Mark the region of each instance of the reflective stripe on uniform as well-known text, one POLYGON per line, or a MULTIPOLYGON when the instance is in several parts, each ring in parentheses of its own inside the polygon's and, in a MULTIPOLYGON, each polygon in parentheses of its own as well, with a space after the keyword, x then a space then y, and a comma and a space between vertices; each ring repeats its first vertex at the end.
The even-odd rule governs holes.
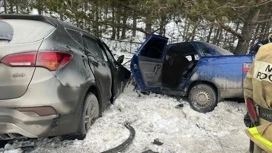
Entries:
POLYGON ((262 136, 258 131, 256 127, 251 127, 253 128, 249 128, 248 131, 252 136, 254 138, 260 143, 264 146, 270 151, 272 151, 272 142, 271 142, 262 136))

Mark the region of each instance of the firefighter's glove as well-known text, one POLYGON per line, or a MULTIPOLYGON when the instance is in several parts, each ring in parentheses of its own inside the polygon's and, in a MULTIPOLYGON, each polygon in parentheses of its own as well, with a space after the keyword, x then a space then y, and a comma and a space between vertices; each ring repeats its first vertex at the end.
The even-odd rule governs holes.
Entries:
POLYGON ((244 123, 246 127, 252 127, 252 122, 248 113, 247 112, 244 116, 244 123))

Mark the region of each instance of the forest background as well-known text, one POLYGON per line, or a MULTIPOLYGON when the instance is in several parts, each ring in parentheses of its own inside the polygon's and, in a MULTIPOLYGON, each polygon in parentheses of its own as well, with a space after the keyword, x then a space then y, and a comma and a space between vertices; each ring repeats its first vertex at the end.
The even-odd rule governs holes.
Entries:
POLYGON ((34 8, 38 14, 51 16, 60 20, 72 23, 78 27, 87 30, 95 35, 104 39, 123 41, 129 41, 129 43, 142 43, 134 41, 136 39, 129 39, 136 36, 136 33, 142 33, 146 37, 152 33, 156 33, 165 36, 166 26, 172 21, 179 30, 171 36, 172 42, 179 41, 190 41, 199 40, 218 45, 229 50, 235 54, 245 54, 250 46, 260 40, 266 38, 271 31, 272 15, 272 0, 0 0, 0 14, 31 14, 34 8), (141 22, 143 26, 139 26, 141 22))

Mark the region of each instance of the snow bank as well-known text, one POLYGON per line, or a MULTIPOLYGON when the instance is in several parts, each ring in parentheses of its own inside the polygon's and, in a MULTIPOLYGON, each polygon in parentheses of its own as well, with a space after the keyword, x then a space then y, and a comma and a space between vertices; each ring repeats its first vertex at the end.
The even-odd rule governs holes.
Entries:
POLYGON ((213 153, 224 152, 228 153, 233 152, 246 152, 248 147, 249 142, 244 132, 245 127, 243 121, 243 116, 246 112, 244 104, 233 102, 220 102, 214 111, 206 114, 199 113, 191 109, 189 105, 186 101, 180 100, 163 95, 155 94, 145 95, 139 94, 133 90, 133 86, 129 86, 120 96, 112 106, 108 110, 104 112, 103 117, 99 118, 92 127, 84 140, 62 141, 58 138, 33 140, 17 142, 11 145, 6 145, 7 153, 21 153, 22 149, 16 149, 22 143, 36 144, 37 147, 31 152, 36 153, 82 153, 80 152, 96 153, 101 152, 116 146, 124 141, 129 136, 129 132, 122 124, 129 123, 136 129, 136 136, 133 142, 125 152, 128 153, 138 153, 149 150, 161 153, 213 153), (153 144, 154 139, 158 139, 164 144, 160 146, 153 144), (181 103, 185 106, 178 109, 174 107, 181 103))

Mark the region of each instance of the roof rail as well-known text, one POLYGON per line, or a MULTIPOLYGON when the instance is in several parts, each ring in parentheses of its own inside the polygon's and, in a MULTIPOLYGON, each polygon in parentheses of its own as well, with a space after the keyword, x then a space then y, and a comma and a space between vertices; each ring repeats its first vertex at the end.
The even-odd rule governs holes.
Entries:
POLYGON ((3 19, 19 19, 32 20, 44 22, 49 24, 55 27, 57 27, 58 24, 56 19, 53 19, 53 18, 40 15, 26 15, 10 14, 1 14, 0 16, 0 20, 3 19))

